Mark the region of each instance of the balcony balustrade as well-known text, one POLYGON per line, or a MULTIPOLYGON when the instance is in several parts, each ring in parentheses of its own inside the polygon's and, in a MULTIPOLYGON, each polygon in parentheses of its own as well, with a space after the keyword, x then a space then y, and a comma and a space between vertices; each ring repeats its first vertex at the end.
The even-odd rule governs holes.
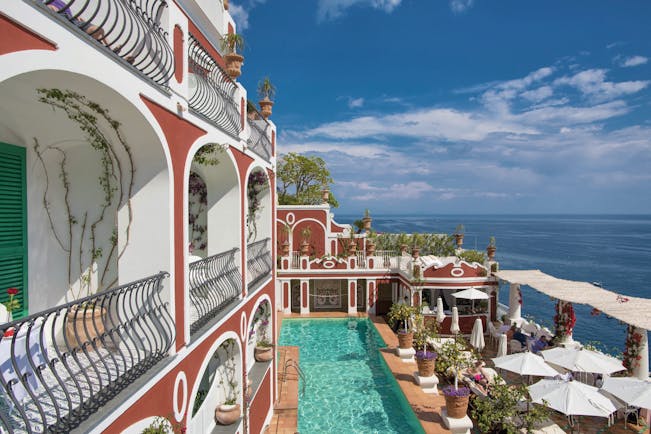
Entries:
POLYGON ((272 269, 272 262, 270 246, 270 238, 265 239, 248 244, 247 249, 247 273, 249 288, 252 288, 270 274, 272 269))
POLYGON ((248 110, 248 121, 250 128, 250 135, 247 141, 248 148, 267 161, 269 161, 272 155, 272 146, 270 136, 272 130, 271 126, 253 106, 249 105, 248 110))
POLYGON ((190 293, 190 308, 191 334, 196 332, 220 311, 224 309, 229 302, 239 297, 242 290, 242 278, 237 263, 239 249, 235 248, 192 263, 189 267, 190 293))
POLYGON ((45 8, 76 31, 79 35, 93 40, 111 55, 120 57, 133 67, 159 85, 166 86, 174 71, 174 58, 172 49, 168 42, 167 33, 161 26, 161 19, 165 10, 168 6, 166 0, 31 0, 36 4, 45 8))
POLYGON ((112 289, 8 323, 0 325, 0 392, 3 396, 0 402, 0 432, 69 432, 92 414, 97 411, 119 392, 144 374, 155 364, 166 357, 175 337, 173 320, 168 311, 168 303, 161 300, 162 282, 169 274, 162 273, 112 289))
POLYGON ((236 100, 237 86, 199 42, 196 38, 190 35, 189 40, 189 84, 190 92, 189 105, 191 109, 231 135, 237 137, 241 131, 240 114, 236 100))

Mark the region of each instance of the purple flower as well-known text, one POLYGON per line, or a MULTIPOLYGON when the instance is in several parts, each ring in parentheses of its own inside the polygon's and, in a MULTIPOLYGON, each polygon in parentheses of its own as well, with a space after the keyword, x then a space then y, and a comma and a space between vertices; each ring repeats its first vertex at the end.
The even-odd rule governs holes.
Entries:
POLYGON ((417 351, 415 355, 416 359, 429 360, 434 360, 438 357, 437 353, 429 351, 430 352, 424 351, 417 351))
POLYGON ((460 387, 457 389, 455 389, 454 385, 450 385, 443 388, 442 391, 445 396, 462 397, 469 396, 470 394, 470 389, 466 387, 460 387))

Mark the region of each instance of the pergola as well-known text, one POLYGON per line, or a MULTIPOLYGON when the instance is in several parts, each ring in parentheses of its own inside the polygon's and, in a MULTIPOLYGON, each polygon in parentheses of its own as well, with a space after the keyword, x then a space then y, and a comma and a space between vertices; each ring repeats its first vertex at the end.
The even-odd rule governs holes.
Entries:
POLYGON ((542 293, 566 303, 575 303, 588 305, 611 317, 633 326, 642 337, 641 350, 642 359, 635 373, 639 378, 647 378, 649 369, 648 352, 647 330, 651 330, 651 299, 642 298, 622 295, 605 289, 586 282, 567 280, 554 277, 537 270, 503 270, 493 274, 502 280, 509 282, 511 286, 509 301, 509 317, 513 320, 519 319, 520 315, 519 303, 520 299, 519 285, 526 285, 542 293))

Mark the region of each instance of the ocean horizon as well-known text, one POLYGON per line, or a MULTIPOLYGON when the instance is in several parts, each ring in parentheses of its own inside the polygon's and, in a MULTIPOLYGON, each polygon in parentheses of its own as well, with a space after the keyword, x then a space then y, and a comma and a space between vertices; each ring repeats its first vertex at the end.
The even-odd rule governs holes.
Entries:
MULTIPOLYGON (((450 214, 430 215, 388 214, 373 214, 373 229, 379 232, 412 232, 453 233, 458 224, 463 224, 465 229, 464 248, 484 251, 491 236, 495 236, 497 248, 496 259, 500 264, 500 268, 517 270, 538 269, 555 277, 600 284, 603 288, 629 296, 651 298, 651 214, 450 214)), ((592 316, 590 306, 574 305, 577 319, 573 338, 585 344, 592 344, 606 352, 617 355, 625 348, 626 325, 604 315, 592 316)), ((553 321, 555 302, 547 296, 523 285, 523 316, 530 317, 553 330, 553 321)), ((337 223, 351 223, 362 215, 335 214, 337 223)), ((500 302, 508 305, 508 286, 500 290, 500 302)))

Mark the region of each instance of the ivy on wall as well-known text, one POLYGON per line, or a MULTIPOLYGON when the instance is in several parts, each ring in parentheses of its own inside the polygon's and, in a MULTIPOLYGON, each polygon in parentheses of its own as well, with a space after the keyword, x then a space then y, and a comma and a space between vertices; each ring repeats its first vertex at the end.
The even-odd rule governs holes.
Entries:
POLYGON ((247 242, 254 241, 257 237, 257 224, 256 220, 258 216, 258 212, 263 208, 262 198, 269 187, 267 182, 267 178, 265 174, 262 170, 255 170, 250 173, 247 184, 248 211, 247 216, 247 242))

